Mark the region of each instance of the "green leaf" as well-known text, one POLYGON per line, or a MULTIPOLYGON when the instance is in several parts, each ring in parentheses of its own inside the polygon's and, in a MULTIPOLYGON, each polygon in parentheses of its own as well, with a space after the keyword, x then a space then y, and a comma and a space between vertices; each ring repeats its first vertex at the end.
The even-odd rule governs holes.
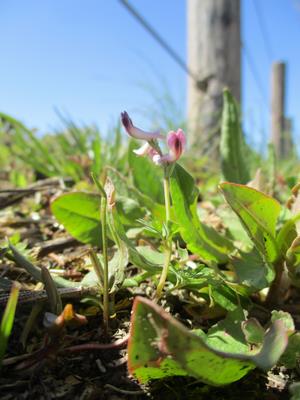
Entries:
MULTIPOLYGON (((287 342, 287 336, 280 320, 275 322, 265 336, 263 345, 258 351, 254 351, 248 346, 239 344, 239 336, 230 339, 230 333, 226 341, 226 352, 224 345, 225 332, 216 327, 212 333, 210 339, 205 339, 204 334, 198 335, 191 332, 155 303, 145 298, 137 297, 134 302, 131 323, 130 336, 128 344, 128 369, 140 382, 145 383, 152 379, 163 378, 176 375, 185 375, 192 376, 201 381, 215 386, 224 385, 239 380, 251 370, 258 366, 265 369, 271 368, 277 361, 285 349, 287 342), (211 346, 213 342, 215 347, 217 342, 221 349, 211 346)), ((240 321, 239 316, 234 312, 231 319, 234 331, 240 321)))
POLYGON ((128 155, 129 165, 132 171, 134 184, 140 191, 148 196, 152 199, 161 204, 164 204, 164 199, 162 179, 163 177, 162 168, 156 166, 148 159, 144 157, 140 157, 133 153, 133 150, 138 147, 137 143, 131 140, 128 150, 128 155))
POLYGON ((273 262, 278 258, 279 253, 275 237, 275 232, 277 219, 280 212, 280 205, 275 199, 247 186, 226 182, 220 184, 220 188, 227 201, 230 206, 240 219, 250 238, 251 238, 257 249, 269 262, 273 262))
POLYGON ((287 332, 290 334, 295 332, 295 325, 292 316, 287 312, 285 312, 281 310, 273 310, 271 313, 271 322, 276 322, 274 321, 278 320, 282 321, 287 332))
POLYGON ((235 215, 233 211, 229 208, 228 207, 224 208, 220 207, 217 211, 217 215, 221 218, 222 222, 227 229, 229 233, 232 236, 233 240, 238 241, 243 244, 243 249, 248 248, 252 248, 253 244, 251 240, 246 232, 237 215, 235 215))
POLYGON ((144 259, 148 260, 149 262, 162 267, 164 262, 165 255, 164 254, 154 250, 149 246, 140 246, 136 247, 136 249, 141 256, 145 258, 144 259))
MULTIPOLYGON (((116 292, 122 285, 124 281, 125 276, 124 272, 125 268, 128 264, 128 254, 127 249, 124 245, 123 247, 115 252, 108 264, 109 278, 109 289, 110 293, 116 292)), ((84 276, 80 283, 81 286, 88 287, 94 287, 98 285, 99 279, 95 270, 92 270, 84 276)), ((101 265, 103 262, 103 257, 96 255, 101 265)))
POLYGON ((277 242, 279 250, 281 254, 285 254, 289 248, 292 244, 293 240, 297 237, 297 228, 296 230, 297 222, 299 225, 300 217, 300 213, 298 213, 298 214, 287 220, 282 227, 279 232, 277 236, 277 242))
POLYGON ((107 220, 111 235, 118 249, 118 250, 114 257, 109 264, 109 288, 111 293, 117 291, 122 285, 124 281, 125 277, 125 269, 128 264, 129 258, 129 252, 126 243, 124 242, 119 234, 120 226, 122 226, 118 213, 115 207, 111 207, 113 208, 108 208, 108 216, 107 220), (112 261, 116 258, 115 262, 112 261))
POLYGON ((173 289, 186 289, 194 291, 201 295, 208 301, 213 304, 217 304, 226 310, 231 311, 236 309, 241 302, 245 302, 246 299, 244 293, 238 292, 237 285, 229 285, 229 283, 224 281, 224 277, 219 274, 212 268, 199 264, 194 269, 186 265, 182 269, 182 266, 175 266, 170 269, 170 274, 167 279, 174 285, 173 289), (200 294, 199 290, 201 290, 201 294, 200 294))
POLYGON ((127 250, 125 246, 123 246, 122 249, 117 251, 109 262, 108 268, 109 270, 109 287, 110 293, 116 292, 119 288, 120 289, 124 281, 125 277, 125 268, 128 264, 128 254, 127 250))
POLYGON ((251 291, 254 292, 262 289, 268 287, 275 277, 275 273, 274 269, 271 264, 267 262, 255 248, 254 248, 248 253, 240 251, 240 257, 232 257, 231 261, 235 272, 238 278, 238 282, 250 288, 251 291))
MULTIPOLYGON (((58 197, 51 205, 52 212, 57 219, 73 237, 82 242, 96 246, 101 247, 101 234, 100 211, 100 195, 98 194, 83 192, 72 192, 58 197)), ((145 211, 139 204, 137 201, 121 196, 116 199, 116 206, 122 225, 139 226, 137 219, 144 217, 145 211)))
POLYGON ((286 368, 291 369, 295 368, 299 365, 300 353, 300 332, 296 332, 290 336, 288 341, 288 345, 284 353, 280 359, 280 364, 283 364, 286 368))
POLYGON ((264 334, 265 332, 263 328, 260 324, 258 320, 254 318, 251 318, 246 321, 243 322, 241 326, 247 342, 253 344, 260 344, 263 342, 264 334))
POLYGON ((182 266, 175 266, 174 271, 173 269, 176 279, 175 284, 175 288, 180 289, 198 290, 210 286, 216 286, 220 284, 220 280, 218 276, 213 269, 205 266, 202 264, 198 264, 195 268, 191 268, 186 265, 182 269, 182 266))
POLYGON ((114 218, 114 228, 117 233, 119 238, 127 248, 129 256, 129 261, 135 266, 143 269, 148 272, 152 274, 160 273, 162 267, 152 262, 152 260, 147 260, 145 257, 146 254, 140 254, 137 247, 133 244, 127 236, 123 226, 120 222, 119 218, 114 218))
POLYGON ((136 200, 132 199, 122 196, 118 196, 117 198, 116 205, 117 211, 122 224, 125 225, 136 226, 140 226, 140 224, 136 221, 139 219, 144 217, 145 215, 145 209, 142 207, 140 205, 136 200))
POLYGON ((215 302, 219 305, 226 310, 231 311, 235 310, 238 304, 239 300, 237 294, 228 286, 221 282, 217 285, 213 285, 210 287, 211 293, 211 295, 214 301, 215 302))
POLYGON ((246 318, 245 313, 241 307, 235 307, 235 310, 227 313, 226 318, 220 321, 209 329, 206 338, 206 343, 213 348, 225 352, 231 352, 245 354, 249 352, 249 345, 246 341, 241 326, 245 319, 246 318))
POLYGON ((157 218, 161 221, 165 221, 165 209, 164 205, 158 203, 150 197, 138 190, 137 187, 129 184, 128 179, 115 169, 111 167, 107 167, 108 174, 112 179, 118 189, 118 194, 130 198, 134 199, 140 204, 141 204, 151 212, 152 216, 157 218))
POLYGON ((0 366, 1 368, 2 361, 5 354, 8 341, 13 325, 16 307, 17 305, 19 293, 19 286, 13 285, 10 293, 9 298, 2 317, 0 328, 0 366))
POLYGON ((224 178, 231 182, 246 184, 250 179, 249 169, 247 162, 246 145, 241 128, 239 110, 236 101, 228 89, 224 89, 223 94, 223 107, 221 131, 220 149, 222 173, 224 178))
POLYGON ((100 212, 100 196, 97 194, 81 192, 75 192, 71 193, 65 194, 55 199, 51 206, 52 212, 56 218, 74 238, 84 243, 91 244, 97 246, 101 246, 101 235, 100 212))
POLYGON ((193 179, 180 165, 176 164, 170 179, 170 188, 173 207, 177 223, 179 224, 181 236, 186 243, 189 250, 198 255, 203 259, 207 261, 215 261, 221 263, 228 261, 228 255, 233 249, 232 243, 212 228, 207 226, 200 222, 197 213, 197 202, 198 192, 193 179))
POLYGON ((297 236, 292 243, 290 247, 287 251, 285 256, 286 266, 288 270, 289 276, 294 286, 300 287, 300 236, 297 236))
POLYGON ((266 332, 263 344, 261 350, 256 354, 251 357, 253 361, 260 369, 267 370, 271 368, 276 365, 281 356, 284 352, 287 346, 288 342, 288 335, 286 331, 283 323, 279 319, 271 325, 270 329, 266 332))
POLYGON ((56 285, 48 269, 44 266, 42 266, 41 269, 41 274, 42 282, 44 283, 46 292, 47 292, 48 301, 50 308, 50 309, 53 314, 59 315, 61 314, 63 310, 61 296, 60 296, 56 285))

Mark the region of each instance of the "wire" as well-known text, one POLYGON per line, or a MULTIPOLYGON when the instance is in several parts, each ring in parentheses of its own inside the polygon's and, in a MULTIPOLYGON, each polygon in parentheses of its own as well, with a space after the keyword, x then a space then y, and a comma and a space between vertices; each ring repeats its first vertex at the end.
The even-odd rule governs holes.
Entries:
POLYGON ((264 19, 260 8, 259 3, 257 0, 253 0, 254 7, 255 11, 258 21, 261 32, 263 39, 264 44, 267 55, 267 56, 271 61, 273 58, 273 53, 270 40, 269 37, 265 28, 264 19))
MULTIPOLYGON (((128 0, 119 0, 120 2, 132 15, 150 34, 160 45, 187 74, 199 85, 199 80, 197 76, 192 72, 185 62, 166 42, 155 30, 139 13, 129 2, 128 0)), ((241 47, 244 53, 246 59, 248 63, 257 87, 260 92, 264 105, 268 109, 267 103, 264 99, 264 94, 263 87, 261 84, 260 78, 252 58, 249 51, 241 41, 241 47)))
POLYGON ((263 103, 267 110, 269 110, 268 103, 267 99, 265 97, 262 83, 261 82, 259 74, 252 57, 250 53, 245 44, 241 41, 240 45, 244 54, 246 60, 248 64, 258 90, 259 90, 263 103))
POLYGON ((179 56, 155 30, 138 12, 127 0, 119 0, 120 2, 131 14, 150 34, 160 45, 186 73, 198 84, 199 79, 190 69, 183 59, 179 56))

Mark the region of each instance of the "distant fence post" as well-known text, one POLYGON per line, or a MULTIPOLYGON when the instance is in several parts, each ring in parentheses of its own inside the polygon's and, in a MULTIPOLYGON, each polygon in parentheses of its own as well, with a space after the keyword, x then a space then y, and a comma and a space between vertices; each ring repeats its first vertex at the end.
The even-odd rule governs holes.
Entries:
POLYGON ((240 0, 187 0, 188 47, 188 65, 198 78, 198 83, 190 77, 188 83, 188 127, 190 143, 196 155, 205 154, 214 160, 218 159, 219 152, 220 122, 222 107, 222 89, 227 86, 239 103, 240 101, 240 82, 241 68, 240 63, 241 55, 240 42, 240 0))
POLYGON ((271 90, 271 136, 277 158, 281 159, 285 157, 285 139, 284 135, 286 127, 285 126, 285 78, 286 64, 283 62, 277 62, 272 65, 271 90))
POLYGON ((286 158, 295 155, 294 143, 293 142, 293 126, 292 119, 290 118, 285 117, 284 120, 284 142, 283 157, 286 158))

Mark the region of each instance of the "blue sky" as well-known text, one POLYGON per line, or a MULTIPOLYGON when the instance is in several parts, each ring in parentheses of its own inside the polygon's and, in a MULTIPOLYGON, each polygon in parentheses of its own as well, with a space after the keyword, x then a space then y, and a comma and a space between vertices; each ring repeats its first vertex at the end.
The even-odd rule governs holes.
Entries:
MULTIPOLYGON (((186 75, 135 20, 117 0, 1 0, 0 5, 0 37, 1 43, 0 86, 0 110, 20 119, 31 127, 37 127, 43 132, 59 125, 59 120, 55 112, 55 108, 68 113, 78 122, 96 122, 103 131, 118 118, 119 112, 124 109, 130 111, 137 123, 145 124, 145 119, 141 111, 154 104, 153 96, 144 86, 154 87, 157 94, 164 92, 163 81, 182 110, 186 111, 186 75)), ((300 130, 299 112, 300 104, 298 93, 300 89, 300 1, 296 0, 242 0, 242 27, 243 39, 257 69, 261 88, 258 88, 244 56, 243 61, 243 110, 248 140, 259 148, 268 135, 269 125, 269 111, 270 69, 272 60, 283 60, 288 63, 287 80, 287 114, 294 119, 295 135, 299 138, 300 130), (255 1, 259 4, 271 45, 271 55, 267 55, 253 4, 255 1)), ((132 5, 142 14, 182 58, 186 59, 186 0, 131 0, 132 5)))

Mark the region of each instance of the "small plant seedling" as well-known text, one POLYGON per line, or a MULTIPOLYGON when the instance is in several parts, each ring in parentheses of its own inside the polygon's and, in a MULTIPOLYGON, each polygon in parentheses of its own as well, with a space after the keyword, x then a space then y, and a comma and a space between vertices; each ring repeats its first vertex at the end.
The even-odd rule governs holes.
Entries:
POLYGON ((0 326, 0 369, 1 367, 3 358, 5 354, 8 341, 10 335, 12 330, 19 294, 19 287, 17 284, 13 284, 10 293, 8 301, 3 314, 0 326))

